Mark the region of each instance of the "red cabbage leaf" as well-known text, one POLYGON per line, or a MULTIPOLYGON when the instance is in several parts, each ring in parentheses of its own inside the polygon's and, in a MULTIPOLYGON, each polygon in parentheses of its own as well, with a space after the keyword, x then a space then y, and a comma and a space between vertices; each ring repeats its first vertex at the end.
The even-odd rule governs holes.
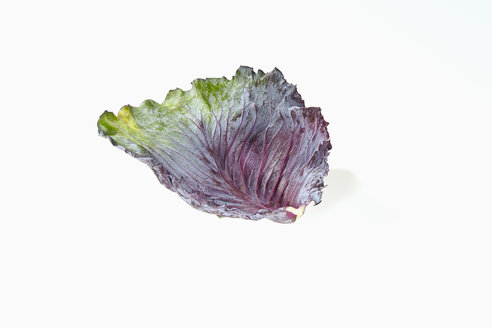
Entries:
POLYGON ((177 89, 170 91, 162 104, 149 100, 144 101, 139 107, 123 106, 117 115, 107 111, 102 114, 98 122, 99 134, 109 139, 113 144, 150 166, 161 183, 176 193, 190 205, 200 210, 222 216, 256 220, 264 218, 283 223, 293 222, 303 213, 306 206, 312 201, 317 205, 321 200, 323 179, 328 172, 327 158, 331 145, 326 123, 318 107, 306 107, 295 86, 287 83, 278 68, 266 74, 259 70, 256 74, 252 68, 241 66, 231 80, 224 78, 195 79, 192 83, 192 88, 188 91, 177 89))

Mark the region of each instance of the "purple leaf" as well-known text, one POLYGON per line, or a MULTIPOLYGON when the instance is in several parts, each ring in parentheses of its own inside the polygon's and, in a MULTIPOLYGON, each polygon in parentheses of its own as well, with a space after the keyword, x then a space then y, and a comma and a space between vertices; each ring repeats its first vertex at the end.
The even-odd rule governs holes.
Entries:
POLYGON ((109 112, 103 113, 98 122, 99 133, 110 139, 112 143, 150 166, 162 184, 179 194, 186 202, 198 209, 221 216, 234 217, 256 220, 264 218, 283 223, 293 222, 303 213, 306 206, 312 201, 317 205, 321 200, 323 179, 328 172, 327 159, 331 146, 326 123, 318 107, 304 107, 304 102, 294 86, 286 82, 278 68, 266 74, 260 70, 256 74, 252 68, 241 66, 231 80, 224 78, 198 79, 192 82, 192 88, 185 92, 179 89, 171 90, 162 104, 147 99, 138 107, 124 106, 116 116, 109 112))

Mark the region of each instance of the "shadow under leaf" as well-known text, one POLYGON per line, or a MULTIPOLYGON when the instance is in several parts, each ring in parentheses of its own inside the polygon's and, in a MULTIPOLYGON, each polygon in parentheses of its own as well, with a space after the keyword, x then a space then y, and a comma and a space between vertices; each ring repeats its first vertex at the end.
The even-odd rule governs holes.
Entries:
POLYGON ((356 194, 359 184, 355 175, 355 174, 348 170, 344 169, 332 169, 324 181, 326 186, 323 191, 322 202, 318 205, 313 207, 310 211, 320 213, 327 209, 334 208, 351 197, 356 194))

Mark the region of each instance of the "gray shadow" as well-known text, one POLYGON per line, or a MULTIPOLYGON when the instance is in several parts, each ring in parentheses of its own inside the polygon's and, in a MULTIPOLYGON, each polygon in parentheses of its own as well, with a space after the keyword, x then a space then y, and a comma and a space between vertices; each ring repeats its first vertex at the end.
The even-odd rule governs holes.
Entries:
POLYGON ((344 169, 334 169, 329 171, 328 175, 324 181, 326 186, 323 190, 322 200, 320 204, 312 208, 312 212, 321 212, 327 209, 334 208, 355 195, 358 189, 359 184, 355 174, 348 170, 344 169))

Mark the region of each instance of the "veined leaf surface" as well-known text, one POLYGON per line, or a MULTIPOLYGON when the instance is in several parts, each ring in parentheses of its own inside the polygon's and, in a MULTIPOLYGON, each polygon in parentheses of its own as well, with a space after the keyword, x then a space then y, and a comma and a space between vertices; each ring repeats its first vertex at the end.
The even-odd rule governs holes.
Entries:
POLYGON ((321 200, 323 179, 328 172, 327 157, 331 148, 327 127, 328 123, 323 118, 319 107, 306 107, 295 86, 288 84, 278 69, 266 74, 260 70, 256 74, 252 68, 241 66, 231 80, 224 78, 197 79, 192 82, 192 88, 188 91, 177 89, 170 91, 162 104, 148 99, 138 107, 128 105, 121 108, 117 115, 107 111, 102 114, 98 122, 99 134, 111 140, 113 144, 150 166, 160 182, 195 208, 221 216, 234 217, 256 220, 265 218, 284 223, 294 222, 298 216, 302 215, 306 206, 312 201, 317 205, 321 200))

